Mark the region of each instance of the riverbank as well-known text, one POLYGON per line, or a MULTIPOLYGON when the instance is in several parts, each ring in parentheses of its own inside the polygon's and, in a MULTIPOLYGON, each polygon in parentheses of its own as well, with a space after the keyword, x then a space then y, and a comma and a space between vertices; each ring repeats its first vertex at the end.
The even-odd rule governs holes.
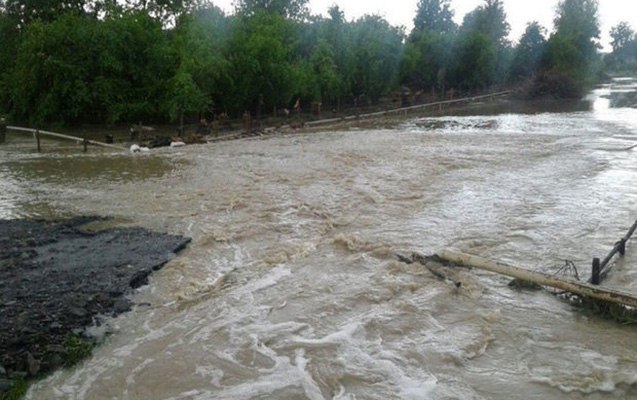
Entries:
POLYGON ((41 377, 58 368, 70 366, 89 355, 93 344, 104 334, 103 319, 129 311, 133 305, 129 297, 134 289, 147 284, 149 275, 160 268, 186 247, 191 239, 154 232, 139 228, 113 228, 107 219, 96 217, 78 217, 60 221, 28 220, 0 220, 0 318, 3 322, 0 327, 0 398, 27 380, 41 377), (88 327, 94 328, 100 334, 88 334, 88 327))
POLYGON ((63 133, 77 135, 89 140, 107 140, 117 145, 113 147, 127 147, 134 143, 151 148, 168 146, 173 141, 182 141, 188 144, 212 143, 245 138, 333 130, 392 128, 398 125, 407 118, 473 115, 477 110, 481 113, 514 113, 531 114, 543 111, 548 112, 580 110, 587 111, 591 104, 584 99, 566 99, 547 97, 535 99, 520 95, 524 88, 512 88, 509 90, 489 91, 455 97, 434 97, 424 101, 414 102, 407 106, 399 107, 392 103, 347 108, 340 113, 326 112, 320 114, 304 112, 285 116, 266 116, 260 119, 228 119, 210 122, 202 120, 202 124, 144 126, 140 124, 130 126, 85 126, 60 129, 63 133))
MULTIPOLYGON (((335 110, 321 113, 313 112, 301 112, 283 115, 267 116, 253 118, 249 115, 239 119, 220 118, 210 121, 203 119, 198 124, 174 125, 154 125, 150 126, 139 124, 116 126, 94 126, 86 125, 73 128, 52 127, 48 128, 62 133, 51 133, 63 138, 72 138, 67 135, 74 135, 88 142, 103 141, 117 145, 103 144, 117 148, 128 147, 132 142, 149 148, 170 146, 171 141, 180 141, 189 144, 197 144, 222 141, 254 136, 262 136, 281 133, 295 133, 303 131, 316 131, 346 128, 356 126, 367 127, 375 122, 385 124, 389 121, 403 120, 406 116, 423 115, 439 116, 459 112, 477 105, 482 106, 486 103, 507 103, 514 91, 510 90, 469 93, 454 97, 453 95, 438 97, 414 98, 403 106, 390 102, 364 106, 351 106, 339 112, 335 110)), ((41 130, 45 127, 17 128, 22 131, 41 130)))

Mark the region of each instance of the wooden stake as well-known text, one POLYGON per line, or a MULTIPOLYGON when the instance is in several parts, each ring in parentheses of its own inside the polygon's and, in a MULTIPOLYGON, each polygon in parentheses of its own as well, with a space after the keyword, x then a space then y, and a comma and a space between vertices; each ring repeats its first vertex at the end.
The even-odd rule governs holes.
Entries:
POLYGON ((593 261, 592 266, 592 270, 590 283, 594 285, 599 285, 601 282, 600 271, 601 273, 601 263, 599 258, 594 258, 593 261))
POLYGON ((36 141, 37 151, 39 154, 41 151, 40 134, 39 130, 36 129, 35 132, 35 137, 36 141))
POLYGON ((4 118, 0 118, 0 143, 4 143, 6 139, 6 133, 7 127, 4 118))
POLYGON ((446 250, 442 250, 435 255, 439 258, 456 265, 471 267, 497 273, 544 286, 548 286, 595 299, 632 307, 637 309, 637 296, 633 294, 613 289, 603 288, 587 283, 583 283, 572 279, 555 276, 549 274, 528 270, 503 263, 490 261, 477 256, 446 250))
MULTIPOLYGON (((632 236, 637 229, 637 222, 636 220, 628 232, 621 240, 616 243, 610 253, 602 260, 600 262, 599 282, 605 278, 611 270, 613 266, 611 262, 612 258, 618 253, 622 256, 624 256, 626 251, 626 243, 632 236)), ((588 282, 593 284, 594 273, 588 282)))

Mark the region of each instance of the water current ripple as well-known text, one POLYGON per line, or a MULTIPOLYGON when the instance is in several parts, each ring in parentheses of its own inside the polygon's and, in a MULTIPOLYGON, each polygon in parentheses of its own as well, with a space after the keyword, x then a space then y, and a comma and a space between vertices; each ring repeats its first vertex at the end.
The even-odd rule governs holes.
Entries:
MULTIPOLYGON (((71 214, 110 215, 138 225, 193 237, 193 244, 182 256, 153 275, 151 285, 138 291, 137 303, 150 303, 110 322, 115 332, 77 369, 57 373, 31 388, 28 399, 563 399, 637 399, 637 330, 579 312, 546 293, 512 291, 504 278, 472 271, 459 271, 460 291, 417 266, 398 263, 393 254, 416 251, 425 254, 449 247, 533 269, 547 271, 569 259, 586 270, 591 258, 605 253, 636 218, 637 149, 617 151, 637 143, 636 109, 610 108, 609 92, 624 89, 617 83, 593 92, 585 105, 561 112, 526 107, 487 105, 464 116, 416 117, 396 123, 393 129, 337 131, 234 141, 162 151, 137 157, 98 153, 86 156, 69 147, 36 156, 26 143, 14 138, 0 148, 0 216, 5 217, 71 214)), ((633 290, 637 287, 637 247, 629 243, 627 257, 620 261, 608 284, 633 290)))

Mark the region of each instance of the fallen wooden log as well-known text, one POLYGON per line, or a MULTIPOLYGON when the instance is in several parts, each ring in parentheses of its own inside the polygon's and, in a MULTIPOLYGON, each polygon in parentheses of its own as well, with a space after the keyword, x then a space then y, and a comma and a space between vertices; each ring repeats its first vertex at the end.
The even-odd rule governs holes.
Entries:
POLYGON ((456 265, 475 268, 492 272, 504 275, 543 286, 548 286, 590 298, 622 305, 637 308, 637 295, 613 289, 604 288, 572 279, 552 275, 540 272, 532 271, 499 262, 495 262, 476 256, 448 250, 443 250, 436 253, 436 257, 442 260, 456 265))

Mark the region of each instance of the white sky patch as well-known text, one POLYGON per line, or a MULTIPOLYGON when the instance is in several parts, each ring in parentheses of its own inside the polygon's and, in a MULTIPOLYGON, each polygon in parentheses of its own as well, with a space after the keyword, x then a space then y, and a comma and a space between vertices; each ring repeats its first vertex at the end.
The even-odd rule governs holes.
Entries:
MULTIPOLYGON (((405 27, 407 34, 412 28, 418 0, 368 0, 309 0, 309 6, 313 14, 327 15, 327 10, 334 4, 338 4, 348 20, 355 19, 366 14, 378 14, 384 17, 393 25, 405 27)), ((526 28, 528 22, 537 21, 550 32, 553 28, 553 21, 559 0, 504 0, 508 21, 511 26, 510 40, 517 41, 526 28)), ((602 34, 601 43, 606 51, 610 51, 610 29, 622 21, 628 21, 636 31, 637 29, 637 0, 599 0, 599 10, 602 34)), ((482 4, 484 0, 452 0, 451 4, 455 12, 455 21, 461 23, 464 15, 482 4)), ((228 12, 233 12, 232 0, 217 0, 213 3, 228 12)))

